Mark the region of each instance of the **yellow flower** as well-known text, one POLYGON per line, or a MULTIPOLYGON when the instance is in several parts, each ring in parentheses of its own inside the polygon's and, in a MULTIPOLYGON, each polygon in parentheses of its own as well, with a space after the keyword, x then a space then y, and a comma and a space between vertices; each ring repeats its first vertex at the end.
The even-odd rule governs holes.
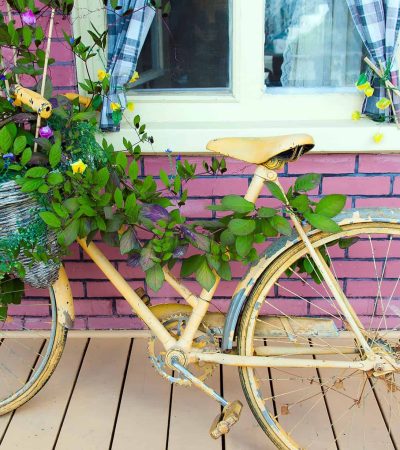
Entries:
POLYGON ((368 88, 364 90, 364 94, 368 97, 371 97, 374 93, 374 88, 370 87, 368 87, 368 88))
POLYGON ((135 83, 140 77, 138 72, 136 71, 135 71, 130 80, 129 83, 135 83))
POLYGON ((87 167, 87 165, 80 159, 74 163, 71 164, 71 167, 74 174, 78 173, 83 174, 87 167))
POLYGON ((383 97, 376 103, 376 107, 381 110, 383 110, 390 106, 391 102, 388 98, 384 97, 383 97))
POLYGON ((120 104, 116 102, 112 102, 110 105, 110 107, 112 111, 116 111, 121 109, 121 105, 120 104))
POLYGON ((135 108, 135 104, 132 102, 128 102, 127 105, 127 109, 132 112, 133 112, 135 108))
POLYGON ((373 139, 376 143, 380 143, 382 140, 384 136, 383 133, 382 133, 379 132, 374 134, 373 139))
POLYGON ((370 88, 371 87, 369 82, 367 82, 365 83, 360 85, 356 85, 357 89, 361 91, 365 91, 365 90, 370 88))
POLYGON ((352 120, 356 121, 360 119, 361 117, 361 112, 359 111, 354 111, 352 114, 352 120))
POLYGON ((102 82, 104 79, 109 77, 109 75, 106 71, 99 69, 97 73, 98 75, 98 80, 102 82))

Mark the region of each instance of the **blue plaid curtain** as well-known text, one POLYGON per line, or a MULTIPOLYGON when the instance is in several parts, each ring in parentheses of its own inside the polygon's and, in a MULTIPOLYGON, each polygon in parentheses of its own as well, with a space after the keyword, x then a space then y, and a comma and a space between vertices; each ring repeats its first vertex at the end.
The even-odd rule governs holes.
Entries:
MULTIPOLYGON (((376 66, 380 67, 381 62, 384 68, 389 63, 391 74, 391 80, 394 85, 398 87, 399 72, 398 49, 397 45, 398 43, 400 24, 400 4, 399 0, 347 0, 355 25, 366 47, 371 59, 376 66)), ((385 90, 380 84, 378 78, 371 73, 371 84, 375 89, 374 95, 366 99, 363 106, 363 112, 372 117, 383 114, 376 106, 376 102, 381 98, 386 96, 385 90)), ((399 118, 400 111, 400 98, 393 94, 393 102, 399 118)), ((388 108, 384 111, 387 116, 392 116, 391 108, 388 108)))
POLYGON ((107 98, 104 100, 100 124, 100 128, 104 131, 118 131, 119 127, 115 125, 112 119, 112 112, 110 105, 112 102, 119 103, 124 111, 126 107, 126 96, 124 91, 124 87, 131 78, 136 68, 138 59, 155 14, 155 10, 147 5, 149 0, 119 0, 117 5, 122 8, 115 11, 108 3, 107 13, 108 35, 108 58, 107 71, 110 75, 110 89, 107 98))

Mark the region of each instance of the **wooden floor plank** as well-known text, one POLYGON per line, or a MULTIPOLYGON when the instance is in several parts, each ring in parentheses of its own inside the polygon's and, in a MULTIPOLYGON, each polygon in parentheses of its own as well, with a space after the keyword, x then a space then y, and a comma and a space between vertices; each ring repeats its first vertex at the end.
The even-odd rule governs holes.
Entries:
MULTIPOLYGON (((359 371, 350 370, 320 369, 320 375, 326 386, 326 397, 329 410, 331 414, 333 425, 340 448, 357 450, 394 449, 390 439, 379 407, 368 382, 365 384, 365 375, 359 371), (367 395, 362 395, 363 401, 358 407, 354 402, 359 398, 362 391, 367 395), (330 387, 338 377, 343 381, 332 388, 330 387)), ((343 340, 335 339, 335 346, 349 346, 353 345, 351 340, 343 340)), ((328 359, 337 360, 343 360, 346 356, 336 355, 330 355, 328 359)), ((354 359, 351 354, 347 358, 354 359)), ((395 423, 398 425, 398 418, 395 423)))
POLYGON ((226 436, 226 450, 274 450, 275 446, 270 441, 266 435, 261 429, 251 411, 244 396, 239 379, 238 371, 237 367, 223 366, 223 376, 224 396, 228 401, 239 400, 244 404, 239 422, 234 426, 226 436))
POLYGON ((56 370, 51 378, 44 388, 29 402, 17 410, 9 427, 1 446, 2 450, 26 449, 29 441, 29 450, 46 450, 52 448, 72 387, 82 356, 87 339, 74 339, 67 342, 62 358, 56 370))
POLYGON ((395 374, 389 385, 383 380, 375 380, 376 382, 373 387, 376 394, 376 397, 379 404, 387 425, 387 429, 389 429, 396 447, 400 449, 400 429, 399 425, 400 421, 400 394, 399 390, 400 382, 400 374, 395 374), (395 383, 395 387, 392 383, 395 383))
MULTIPOLYGON (((220 410, 219 405, 212 399, 195 387, 185 387, 174 385, 172 403, 168 450, 205 450, 222 449, 222 440, 213 440, 209 435, 209 429, 213 420, 220 410)), ((220 384, 219 369, 217 367, 212 377, 207 380, 207 384, 218 392, 220 391, 220 384)))
MULTIPOLYGON (((0 397, 4 398, 5 393, 9 394, 25 383, 37 358, 37 351, 38 353, 44 341, 42 338, 30 339, 25 339, 21 342, 18 338, 4 340, 0 348, 0 386, 4 386, 5 391, 2 392, 0 387, 0 397)), ((0 436, 2 436, 7 428, 12 417, 12 413, 0 417, 0 436)))
POLYGON ((142 450, 164 450, 166 443, 171 384, 155 371, 148 359, 147 344, 147 339, 135 339, 134 341, 121 404, 116 427, 112 450, 125 450, 132 447, 132 443, 135 442, 135 448, 142 450))
POLYGON ((108 450, 120 394, 121 384, 126 365, 127 356, 130 343, 130 339, 91 339, 87 351, 65 419, 56 447, 57 450, 83 449, 87 450, 108 450))

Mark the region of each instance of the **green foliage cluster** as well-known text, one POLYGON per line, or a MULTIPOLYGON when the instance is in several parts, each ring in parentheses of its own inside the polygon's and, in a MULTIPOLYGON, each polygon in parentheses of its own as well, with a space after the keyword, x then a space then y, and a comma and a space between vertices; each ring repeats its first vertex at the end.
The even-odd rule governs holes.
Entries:
MULTIPOLYGON (((27 106, 13 106, 6 98, 0 98, 0 180, 14 179, 21 187, 21 191, 35 196, 44 208, 39 214, 43 222, 56 233, 63 254, 67 253, 69 246, 78 238, 91 242, 98 235, 109 245, 119 247, 122 255, 127 255, 129 266, 140 266, 145 273, 148 286, 156 291, 162 286, 164 279, 163 267, 172 268, 177 262, 182 262, 181 275, 185 277, 193 275, 203 288, 210 290, 218 274, 224 280, 231 280, 230 262, 253 263, 257 258, 257 245, 279 235, 292 235, 292 227, 286 216, 292 212, 315 228, 328 232, 337 231, 338 227, 332 219, 344 207, 345 197, 340 195, 329 195, 316 202, 308 195, 320 182, 320 175, 310 174, 298 178, 285 195, 274 183, 268 183, 271 194, 283 203, 277 208, 259 207, 237 195, 227 195, 217 204, 208 207, 218 215, 216 220, 191 221, 184 217, 181 209, 188 199, 190 180, 204 174, 223 175, 227 169, 224 159, 212 158, 211 164, 204 162, 202 172, 192 163, 169 155, 171 172, 160 170, 159 176, 162 186, 158 186, 153 176, 141 176, 141 145, 154 142, 138 114, 132 120, 132 141, 124 139, 120 148, 116 149, 104 139, 100 145, 95 141, 97 112, 108 92, 108 77, 94 81, 89 76, 79 84, 89 97, 89 101, 83 106, 77 98, 70 100, 61 96, 51 98, 51 83, 46 91, 54 106, 52 117, 42 124, 52 131, 35 140, 36 116, 27 106), (195 254, 187 258, 187 252, 190 247, 195 248, 195 254), (39 152, 32 152, 36 143, 39 152)), ((40 46, 44 38, 36 25, 29 26, 30 31, 0 22, 0 46, 19 47, 25 41, 18 54, 17 66, 4 69, 3 75, 12 85, 16 75, 22 73, 35 77, 41 73, 42 59, 40 46), (39 43, 32 47, 29 35, 39 43)), ((83 44, 80 38, 65 37, 75 54, 85 62, 104 51, 107 36, 94 31, 90 33, 93 42, 88 45, 83 44)), ((12 284, 24 274, 14 269, 8 272, 0 269, 0 277, 12 284)), ((32 0, 19 0, 11 3, 20 13, 29 8, 37 14, 32 0)), ((22 249, 36 259, 53 258, 33 245, 22 249)), ((64 11, 68 11, 72 1, 60 0, 56 4, 64 11)), ((169 2, 156 2, 154 6, 168 9, 169 2)), ((296 269, 312 273, 305 262, 296 269)), ((7 282, 0 285, 1 293, 6 294, 7 282)), ((47 8, 55 1, 41 1, 47 8)), ((8 290, 9 301, 17 301, 8 290)), ((121 111, 116 122, 124 118, 121 111)), ((1 86, 5 90, 4 79, 1 86)))

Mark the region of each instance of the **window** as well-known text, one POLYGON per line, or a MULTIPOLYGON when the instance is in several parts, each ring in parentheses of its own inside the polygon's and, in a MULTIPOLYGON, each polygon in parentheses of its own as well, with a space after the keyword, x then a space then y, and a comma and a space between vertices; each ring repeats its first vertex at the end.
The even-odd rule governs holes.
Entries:
POLYGON ((266 0, 265 13, 265 81, 267 86, 300 87, 352 87, 360 74, 363 56, 363 44, 355 28, 347 5, 346 0, 266 0))
POLYGON ((230 87, 229 0, 215 0, 211 2, 203 0, 179 0, 173 2, 172 11, 168 18, 162 18, 160 12, 153 22, 149 35, 144 45, 139 61, 137 70, 142 76, 133 88, 140 89, 226 89, 230 87))
MULTIPOLYGON (((203 151, 208 140, 225 136, 265 136, 295 133, 309 133, 315 137, 316 151, 331 152, 369 151, 379 152, 400 150, 399 132, 395 126, 384 126, 384 140, 378 146, 371 137, 380 130, 381 125, 370 120, 351 121, 352 111, 361 109, 362 95, 353 87, 362 67, 363 49, 347 9, 346 0, 173 0, 171 16, 165 24, 159 16, 155 20, 141 60, 139 84, 128 92, 129 100, 136 104, 134 114, 140 114, 155 138, 154 146, 143 151, 164 152, 168 147, 177 152, 198 153, 203 151), (295 36, 293 27, 297 23, 302 24, 302 32, 289 59, 288 35, 295 36), (282 73, 289 62, 292 68, 288 84, 282 83, 282 73)), ((89 12, 104 10, 103 0, 76 0, 73 21, 74 33, 85 41, 91 40, 87 33, 91 21, 99 31, 105 28, 105 14, 89 12)), ((121 127, 121 132, 107 135, 109 141, 118 146, 123 136, 132 139, 131 127, 121 127)), ((101 61, 93 57, 88 63, 93 77, 97 77, 97 70, 104 67, 101 61)), ((84 65, 77 61, 78 77, 84 78, 84 65)))

